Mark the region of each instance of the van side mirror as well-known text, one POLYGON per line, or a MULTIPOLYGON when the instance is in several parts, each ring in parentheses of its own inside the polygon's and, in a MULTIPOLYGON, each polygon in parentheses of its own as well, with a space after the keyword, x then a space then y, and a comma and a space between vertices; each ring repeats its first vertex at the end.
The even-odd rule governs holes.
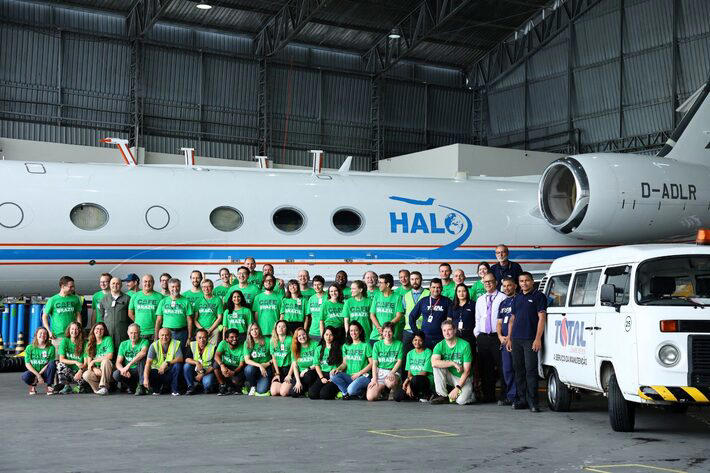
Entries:
POLYGON ((600 297, 600 301, 603 306, 614 306, 618 313, 620 305, 616 303, 616 287, 612 284, 604 284, 601 286, 600 297))

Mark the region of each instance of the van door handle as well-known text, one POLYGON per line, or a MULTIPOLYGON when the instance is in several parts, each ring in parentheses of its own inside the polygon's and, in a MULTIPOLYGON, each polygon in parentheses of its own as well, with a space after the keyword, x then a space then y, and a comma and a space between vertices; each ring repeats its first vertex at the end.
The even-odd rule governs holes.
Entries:
POLYGON ((600 330, 603 328, 596 326, 592 328, 595 330, 600 330))
POLYGON ((586 330, 590 331, 595 330, 595 327, 585 327, 585 331, 586 330))

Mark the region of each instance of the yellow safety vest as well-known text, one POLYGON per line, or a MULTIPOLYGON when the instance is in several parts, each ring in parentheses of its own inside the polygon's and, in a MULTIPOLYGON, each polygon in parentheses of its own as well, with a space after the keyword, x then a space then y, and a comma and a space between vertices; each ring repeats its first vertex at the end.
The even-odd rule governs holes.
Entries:
MULTIPOLYGON (((413 298, 411 289, 405 293, 404 297, 405 307, 405 330, 411 330, 409 319, 409 315, 415 306, 416 304, 413 298)), ((430 295, 430 291, 428 289, 424 289, 421 294, 417 302, 424 297, 428 297, 430 295)), ((417 319, 417 328, 421 330, 422 318, 417 319)))
POLYGON ((200 355, 197 341, 192 341, 194 342, 190 342, 190 347, 193 355, 192 359, 198 362, 206 369, 211 365, 214 354, 215 349, 214 345, 208 343, 205 347, 204 351, 200 355))
POLYGON ((180 346, 180 342, 172 339, 168 347, 167 354, 164 353, 162 347, 160 340, 153 342, 152 346, 156 354, 156 358, 152 360, 151 369, 159 369, 163 363, 172 361, 176 354, 180 346))

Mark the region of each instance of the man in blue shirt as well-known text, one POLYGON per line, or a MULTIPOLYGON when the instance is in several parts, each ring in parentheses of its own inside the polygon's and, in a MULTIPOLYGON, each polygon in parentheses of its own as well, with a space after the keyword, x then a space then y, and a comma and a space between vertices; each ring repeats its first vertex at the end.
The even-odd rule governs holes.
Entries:
POLYGON ((507 342, 508 349, 512 349, 513 365, 515 376, 516 385, 518 389, 517 399, 513 404, 514 409, 524 409, 529 407, 532 412, 540 412, 538 405, 538 353, 541 348, 546 318, 547 299, 543 293, 534 289, 532 275, 528 272, 522 272, 519 277, 520 293, 516 295, 513 301, 509 325, 510 338, 507 342))
POLYGON ((432 278, 429 289, 430 293, 428 297, 421 298, 409 315, 410 327, 417 327, 417 321, 421 316, 423 319, 421 330, 426 334, 426 347, 433 349, 436 344, 444 339, 441 328, 441 324, 446 320, 449 309, 452 303, 451 300, 441 295, 442 289, 442 281, 438 278, 432 278))
POLYGON ((509 255, 509 248, 505 245, 501 244, 496 247, 495 254, 498 262, 494 264, 490 267, 490 272, 492 272, 498 282, 498 289, 501 290, 502 280, 505 278, 511 278, 515 281, 518 281, 519 275, 523 272, 521 266, 517 263, 513 262, 508 259, 509 255))
POLYGON ((513 279, 509 278, 505 278, 502 283, 502 291, 507 297, 500 303, 497 319, 497 333, 500 341, 502 369, 504 382, 504 395, 502 399, 498 401, 498 406, 511 405, 516 399, 516 391, 515 376, 512 361, 512 354, 507 348, 509 319, 512 311, 512 306, 516 293, 517 285, 513 279))

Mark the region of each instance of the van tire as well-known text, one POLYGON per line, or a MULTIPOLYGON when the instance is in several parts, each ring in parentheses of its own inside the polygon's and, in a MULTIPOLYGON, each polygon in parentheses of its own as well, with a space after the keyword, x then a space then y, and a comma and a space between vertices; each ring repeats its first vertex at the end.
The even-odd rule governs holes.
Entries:
POLYGON ((615 373, 612 373, 609 379, 608 386, 608 408, 610 423, 613 430, 619 432, 630 432, 634 431, 635 421, 635 404, 624 399, 618 384, 615 373))
POLYGON ((549 371, 547 379, 547 402, 549 407, 552 411, 563 412, 569 411, 572 398, 572 392, 565 384, 560 381, 555 369, 551 368, 549 371))

